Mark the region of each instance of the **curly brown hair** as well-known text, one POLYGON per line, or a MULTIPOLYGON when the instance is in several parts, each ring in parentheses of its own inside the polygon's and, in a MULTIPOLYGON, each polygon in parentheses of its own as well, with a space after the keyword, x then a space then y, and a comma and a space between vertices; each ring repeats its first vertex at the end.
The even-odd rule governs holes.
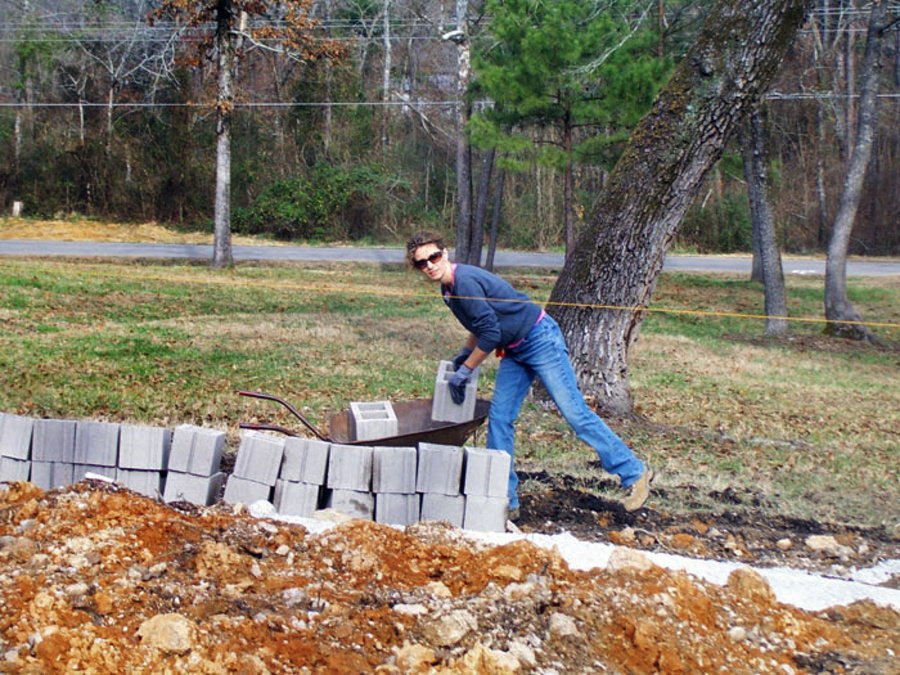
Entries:
POLYGON ((414 253, 418 248, 429 244, 433 244, 443 251, 446 247, 444 241, 443 236, 437 233, 429 231, 422 231, 413 235, 406 244, 406 258, 407 264, 411 269, 414 265, 414 253))

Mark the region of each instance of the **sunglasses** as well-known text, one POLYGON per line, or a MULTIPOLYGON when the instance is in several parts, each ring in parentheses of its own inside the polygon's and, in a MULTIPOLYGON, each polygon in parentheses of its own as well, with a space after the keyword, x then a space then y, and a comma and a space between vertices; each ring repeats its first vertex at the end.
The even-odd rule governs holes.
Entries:
POLYGON ((439 250, 434 252, 426 258, 416 259, 413 261, 413 265, 419 270, 423 270, 427 267, 428 263, 435 265, 441 261, 443 257, 443 252, 439 250))

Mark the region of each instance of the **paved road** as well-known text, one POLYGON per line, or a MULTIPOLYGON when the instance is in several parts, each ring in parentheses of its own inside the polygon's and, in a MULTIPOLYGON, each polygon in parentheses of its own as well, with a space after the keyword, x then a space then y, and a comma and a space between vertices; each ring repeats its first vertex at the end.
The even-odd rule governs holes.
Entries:
MULTIPOLYGON (((211 259, 212 245, 157 244, 0 240, 0 256, 39 256, 145 258, 180 259, 211 259)), ((403 263, 404 252, 397 248, 358 248, 283 246, 233 246, 233 254, 236 261, 287 261, 328 262, 351 261, 381 263, 403 263)), ((666 258, 664 269, 670 271, 685 271, 749 273, 751 262, 750 257, 694 256, 673 255, 666 258)), ((495 256, 495 267, 534 267, 561 268, 563 261, 563 254, 510 252, 500 251, 495 256)), ((900 262, 852 262, 848 262, 848 276, 877 276, 900 275, 900 262)), ((824 275, 825 261, 784 258, 783 265, 786 274, 824 275)))

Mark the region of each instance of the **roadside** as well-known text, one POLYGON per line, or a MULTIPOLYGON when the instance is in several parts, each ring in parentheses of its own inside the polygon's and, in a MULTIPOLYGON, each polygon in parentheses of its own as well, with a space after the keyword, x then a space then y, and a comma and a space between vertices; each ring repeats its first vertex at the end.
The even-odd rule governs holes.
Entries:
MULTIPOLYGON (((212 259, 212 235, 198 232, 181 232, 152 223, 122 225, 81 220, 72 222, 62 220, 44 221, 5 218, 0 221, 0 256, 42 257, 49 256, 69 257, 155 259, 212 259)), ((300 245, 259 238, 236 235, 231 239, 235 261, 345 262, 349 260, 380 264, 403 264, 404 253, 401 247, 377 247, 357 244, 320 246, 300 245)), ((664 271, 750 274, 751 258, 746 255, 694 255, 670 254, 665 261, 664 271)), ((498 251, 495 258, 496 267, 562 268, 564 254, 550 252, 498 251)), ((850 258, 847 271, 849 276, 900 276, 900 259, 850 258)), ((783 259, 785 275, 825 275, 825 261, 822 257, 792 256, 783 259)))

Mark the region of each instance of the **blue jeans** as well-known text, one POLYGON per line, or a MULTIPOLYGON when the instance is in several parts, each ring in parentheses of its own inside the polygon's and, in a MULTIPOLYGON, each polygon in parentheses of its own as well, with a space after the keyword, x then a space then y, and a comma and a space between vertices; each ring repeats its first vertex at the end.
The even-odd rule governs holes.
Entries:
MULTIPOLYGON (((500 363, 490 409, 487 448, 507 451, 514 458, 514 424, 526 395, 535 377, 539 377, 561 413, 579 438, 596 450, 603 467, 609 473, 619 475, 622 487, 628 487, 637 481, 644 471, 644 465, 618 436, 589 408, 579 390, 567 347, 557 323, 551 317, 547 316, 535 325, 520 345, 508 350, 500 363)), ((518 478, 511 462, 508 487, 509 507, 518 507, 517 485, 518 478)))

